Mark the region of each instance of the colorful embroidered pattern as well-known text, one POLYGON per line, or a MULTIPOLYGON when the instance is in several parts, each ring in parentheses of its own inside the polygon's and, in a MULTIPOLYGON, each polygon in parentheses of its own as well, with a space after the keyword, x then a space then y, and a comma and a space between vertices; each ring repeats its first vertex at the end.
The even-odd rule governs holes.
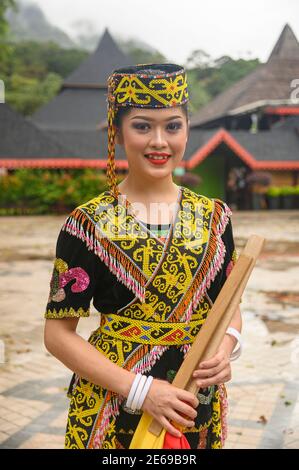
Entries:
POLYGON ((131 341, 136 343, 166 346, 188 344, 192 343, 201 326, 202 321, 194 321, 187 324, 183 323, 170 323, 132 319, 127 317, 125 318, 120 315, 110 314, 106 314, 101 317, 101 326, 99 330, 99 334, 102 333, 114 338, 121 340, 131 341))
POLYGON ((54 267, 51 281, 50 282, 50 292, 48 300, 48 304, 51 301, 60 302, 65 299, 65 292, 64 287, 72 281, 75 280, 75 282, 71 286, 71 291, 75 293, 84 292, 82 291, 86 290, 90 282, 89 276, 81 267, 77 267, 69 269, 67 263, 60 258, 56 258, 54 263, 54 267))
POLYGON ((148 64, 149 73, 144 73, 146 68, 142 65, 120 69, 114 72, 108 79, 109 86, 108 93, 108 98, 114 107, 119 106, 150 107, 148 108, 175 106, 183 104, 188 101, 188 95, 186 74, 183 68, 173 64, 162 64, 158 66, 154 64, 148 64), (163 67, 163 71, 158 69, 163 67), (155 67, 158 71, 155 73, 155 67))
MULTIPOLYGON (((127 370, 143 373, 148 373, 159 363, 159 359, 173 347, 163 343, 156 344, 154 340, 142 342, 142 334, 145 338, 148 332, 132 331, 132 324, 150 326, 154 322, 167 329, 169 324, 177 330, 177 323, 199 329, 208 315, 211 306, 206 296, 207 290, 224 263, 225 247, 221 237, 232 213, 225 203, 198 195, 187 188, 181 188, 181 197, 178 210, 165 244, 152 235, 150 231, 138 223, 137 219, 108 191, 75 209, 65 222, 63 229, 85 242, 88 249, 94 251, 118 279, 134 292, 136 297, 127 305, 111 315, 103 319, 103 325, 110 327, 106 334, 103 329, 94 331, 88 341, 112 362, 127 370), (126 237, 119 236, 119 228, 126 229, 126 237), (129 336, 118 333, 129 332, 129 336)), ((66 438, 66 448, 117 448, 117 431, 123 397, 74 375, 69 392, 71 399, 66 438)), ((222 431, 220 397, 216 386, 211 405, 204 406, 212 414, 199 415, 199 420, 194 430, 186 433, 191 435, 208 428, 208 446, 221 447, 222 431)), ((181 344, 175 337, 173 343, 186 353, 191 344, 181 344)), ((157 334, 160 338, 164 333, 160 326, 157 334)), ((190 332, 180 330, 185 336, 190 332)), ((154 330, 149 330, 151 337, 154 330)))

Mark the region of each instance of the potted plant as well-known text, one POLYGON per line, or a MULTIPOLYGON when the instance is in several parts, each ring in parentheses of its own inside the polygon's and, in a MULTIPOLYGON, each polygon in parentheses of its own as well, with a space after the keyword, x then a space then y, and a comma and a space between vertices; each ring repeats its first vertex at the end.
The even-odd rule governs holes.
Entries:
POLYGON ((281 188, 282 204, 283 209, 293 209, 294 205, 295 187, 296 186, 285 186, 281 188))
POLYGON ((275 210, 280 209, 280 205, 281 187, 271 186, 267 189, 266 195, 267 195, 268 202, 268 206, 270 210, 275 210))

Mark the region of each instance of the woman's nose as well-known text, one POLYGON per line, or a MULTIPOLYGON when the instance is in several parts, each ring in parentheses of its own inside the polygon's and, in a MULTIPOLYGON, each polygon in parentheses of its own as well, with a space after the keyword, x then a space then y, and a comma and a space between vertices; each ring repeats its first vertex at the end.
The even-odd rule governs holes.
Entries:
POLYGON ((159 147, 159 148, 168 146, 167 145, 167 142, 165 138, 163 130, 159 128, 156 128, 153 132, 151 138, 151 146, 155 147, 159 147))

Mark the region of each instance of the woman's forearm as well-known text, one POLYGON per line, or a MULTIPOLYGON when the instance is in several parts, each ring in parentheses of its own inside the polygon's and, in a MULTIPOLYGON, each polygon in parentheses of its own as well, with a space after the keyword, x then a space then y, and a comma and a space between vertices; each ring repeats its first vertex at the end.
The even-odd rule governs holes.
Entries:
MULTIPOLYGON (((227 351, 228 355, 229 356, 230 356, 234 349, 237 343, 237 342, 236 338, 230 335, 226 334, 225 334, 224 338, 221 344, 221 348, 225 349, 227 351)), ((229 327, 230 327, 234 328, 240 332, 241 332, 242 326, 242 319, 241 314, 240 307, 238 307, 230 323, 229 327)))
POLYGON ((67 367, 76 373, 81 377, 86 379, 93 383, 115 392, 125 397, 127 397, 136 374, 125 370, 113 363, 94 347, 74 331, 64 330, 51 337, 51 340, 46 342, 46 346, 49 352, 55 356, 59 360, 67 367))

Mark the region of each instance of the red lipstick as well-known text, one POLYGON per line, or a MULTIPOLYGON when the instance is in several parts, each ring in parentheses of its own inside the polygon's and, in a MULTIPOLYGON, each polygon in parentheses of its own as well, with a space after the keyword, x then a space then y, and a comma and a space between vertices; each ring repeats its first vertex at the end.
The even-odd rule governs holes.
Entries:
POLYGON ((151 164, 158 165, 163 165, 168 161, 171 156, 170 154, 163 152, 152 152, 150 153, 145 155, 145 157, 151 164), (155 157, 161 157, 159 158, 153 158, 155 157))

